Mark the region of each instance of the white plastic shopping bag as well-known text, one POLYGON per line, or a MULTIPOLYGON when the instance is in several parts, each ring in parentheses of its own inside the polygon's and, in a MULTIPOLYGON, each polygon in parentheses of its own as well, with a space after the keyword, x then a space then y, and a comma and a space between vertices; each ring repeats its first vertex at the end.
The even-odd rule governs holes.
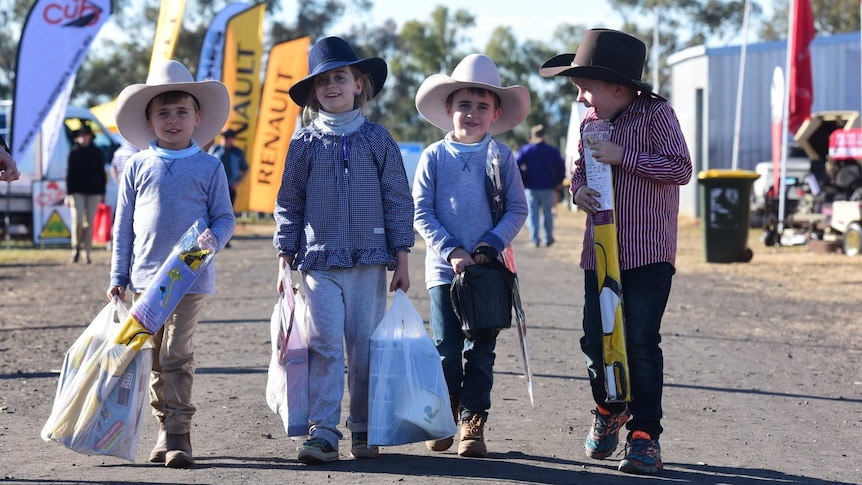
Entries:
POLYGON ((292 288, 289 270, 285 274, 284 290, 275 305, 271 321, 272 356, 269 368, 266 392, 267 403, 273 412, 281 415, 286 434, 290 437, 303 437, 308 435, 309 421, 309 401, 308 352, 306 322, 306 308, 302 296, 292 288))
POLYGON ((457 431, 451 409, 451 405, 439 354, 425 328, 421 317, 404 292, 398 289, 391 306, 371 338, 368 443, 372 445, 397 445, 422 441, 442 439, 454 435, 457 431))
POLYGON ((91 394, 98 412, 83 414, 69 426, 63 426, 60 422, 69 403, 80 390, 77 384, 84 376, 79 370, 88 368, 88 362, 104 357, 105 349, 110 346, 128 316, 128 310, 118 298, 104 307, 68 350, 63 362, 52 412, 41 433, 42 438, 47 441, 55 441, 74 451, 88 455, 106 455, 115 456, 133 462, 138 443, 145 414, 145 405, 148 400, 148 387, 152 363, 152 346, 148 340, 125 367, 118 375, 107 372, 95 383, 97 387, 91 394), (57 429, 69 429, 61 434, 57 429))

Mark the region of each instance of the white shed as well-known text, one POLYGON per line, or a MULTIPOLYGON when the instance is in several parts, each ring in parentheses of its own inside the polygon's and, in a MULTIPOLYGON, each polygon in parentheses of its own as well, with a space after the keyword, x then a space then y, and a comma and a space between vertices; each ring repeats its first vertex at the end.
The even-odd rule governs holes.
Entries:
MULTIPOLYGON (((741 50, 741 46, 710 48, 699 46, 686 49, 668 57, 667 62, 671 69, 670 86, 670 100, 678 116, 691 153, 694 165, 693 182, 683 188, 680 211, 683 215, 698 216, 697 192, 697 172, 712 168, 731 168, 741 50)), ((738 162, 739 169, 753 170, 757 163, 771 159, 771 117, 770 94, 773 72, 777 66, 786 69, 786 40, 747 45, 738 162)), ((814 89, 812 111, 859 110, 862 105, 862 86, 860 80, 860 32, 815 38, 810 46, 814 89)))

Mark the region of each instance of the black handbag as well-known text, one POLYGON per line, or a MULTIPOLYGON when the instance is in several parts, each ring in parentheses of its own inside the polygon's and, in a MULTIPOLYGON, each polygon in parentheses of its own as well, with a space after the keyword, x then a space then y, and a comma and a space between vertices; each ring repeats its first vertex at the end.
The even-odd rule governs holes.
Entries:
POLYGON ((450 290, 450 297, 454 312, 461 323, 462 331, 470 341, 486 342, 495 339, 501 329, 511 328, 512 310, 514 303, 515 274, 508 270, 503 263, 495 259, 491 264, 475 264, 466 267, 464 272, 455 275, 450 290))

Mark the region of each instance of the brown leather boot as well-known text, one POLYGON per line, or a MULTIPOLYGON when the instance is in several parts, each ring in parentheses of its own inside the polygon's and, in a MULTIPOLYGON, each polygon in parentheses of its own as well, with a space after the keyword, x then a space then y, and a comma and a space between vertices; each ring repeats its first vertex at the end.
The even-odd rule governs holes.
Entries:
POLYGON ((166 458, 167 446, 167 435, 164 423, 159 421, 159 430, 156 443, 149 456, 149 461, 155 463, 164 463, 166 458))
POLYGON ((194 462, 190 440, 190 432, 180 434, 167 433, 166 439, 167 449, 165 460, 166 467, 175 468, 189 468, 193 466, 194 462))
MULTIPOLYGON (((454 444, 454 436, 449 437, 437 440, 427 440, 425 443, 427 448, 432 451, 444 451, 449 449, 454 444)), ((459 424, 460 403, 451 396, 450 397, 451 408, 456 426, 459 424)))
POLYGON ((482 458, 487 456, 487 449, 484 441, 483 430, 485 421, 481 415, 475 414, 468 420, 462 421, 460 425, 460 441, 458 449, 459 455, 467 457, 478 457, 482 458))

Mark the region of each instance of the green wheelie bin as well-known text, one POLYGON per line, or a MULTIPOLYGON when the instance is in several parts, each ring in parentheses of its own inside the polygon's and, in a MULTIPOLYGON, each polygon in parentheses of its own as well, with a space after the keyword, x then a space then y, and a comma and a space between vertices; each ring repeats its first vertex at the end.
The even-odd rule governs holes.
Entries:
POLYGON ((726 169, 712 169, 699 172, 701 218, 706 262, 715 263, 748 262, 752 259, 753 253, 747 245, 750 214, 750 202, 752 182, 760 176, 754 171, 726 169))

